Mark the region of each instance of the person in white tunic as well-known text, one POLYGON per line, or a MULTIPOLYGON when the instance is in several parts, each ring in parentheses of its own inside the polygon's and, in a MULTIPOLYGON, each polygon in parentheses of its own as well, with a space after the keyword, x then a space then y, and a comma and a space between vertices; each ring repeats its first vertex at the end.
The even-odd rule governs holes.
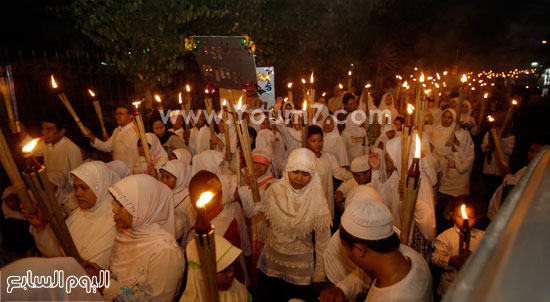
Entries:
MULTIPOLYGON (((219 302, 244 302, 249 301, 249 295, 247 289, 244 285, 234 278, 235 272, 235 264, 242 252, 239 248, 234 246, 227 240, 221 236, 216 234, 215 236, 216 258, 216 281, 218 288, 219 298, 219 302)), ((196 243, 194 240, 187 246, 186 253, 188 266, 187 275, 187 282, 185 290, 180 300, 182 302, 192 301, 201 302, 207 302, 204 290, 205 289, 204 280, 202 276, 200 259, 197 250, 196 243)))
POLYGON ((174 212, 175 238, 178 240, 191 229, 190 218, 191 213, 189 208, 190 204, 188 187, 190 179, 191 170, 190 166, 182 161, 176 160, 171 160, 163 165, 160 170, 162 177, 162 182, 173 190, 174 198, 174 212))
POLYGON ((199 117, 197 122, 195 126, 190 131, 188 142, 186 139, 186 143, 194 156, 202 152, 210 149, 210 141, 211 135, 210 130, 206 122, 206 117, 204 111, 200 111, 199 117))
POLYGON ((329 209, 333 218, 334 218, 334 194, 333 177, 340 180, 345 181, 354 177, 349 171, 342 167, 340 165, 332 153, 323 152, 323 132, 320 127, 314 125, 308 127, 307 140, 307 148, 315 154, 317 160, 316 167, 317 174, 319 175, 325 194, 329 209))
POLYGON ((169 154, 169 159, 172 160, 179 160, 191 165, 192 157, 192 153, 187 149, 176 149, 169 154))
POLYGON ((396 117, 400 116, 399 112, 398 111, 395 107, 395 102, 392 94, 388 92, 383 95, 380 101, 380 105, 379 105, 378 109, 383 116, 387 114, 388 116, 391 120, 391 124, 392 124, 396 117))
MULTIPOLYGON (((110 187, 109 191, 115 199, 115 205, 112 210, 118 231, 116 236, 111 255, 111 264, 109 268, 111 274, 110 287, 102 289, 103 299, 110 301, 172 301, 183 276, 185 265, 185 258, 174 237, 174 214, 173 193, 167 186, 148 175, 141 174, 128 176, 110 187)), ((94 263, 88 262, 85 267, 90 276, 95 276, 103 268, 94 263)))
POLYGON ((92 146, 102 152, 112 153, 113 157, 113 160, 122 160, 129 168, 133 168, 134 164, 137 160, 139 156, 137 147, 138 135, 132 123, 132 117, 133 111, 132 107, 118 106, 115 112, 115 119, 118 126, 113 132, 107 141, 103 141, 97 138, 89 131, 83 134, 90 139, 92 146))
POLYGON ((324 120, 322 128, 324 133, 323 151, 330 153, 334 155, 338 161, 340 165, 345 167, 350 165, 350 162, 348 158, 348 153, 346 147, 346 143, 344 139, 340 134, 337 127, 337 120, 334 116, 330 115, 324 120))
MULTIPOLYGON (((454 197, 469 194, 470 182, 470 176, 472 171, 474 159, 475 158, 474 145, 469 132, 463 129, 454 132, 454 137, 453 142, 449 151, 447 163, 443 171, 443 176, 439 188, 439 192, 454 197)), ((447 208, 445 212, 450 211, 447 208)))
MULTIPOLYGON (((277 129, 281 135, 286 146, 287 154, 289 154, 294 150, 298 148, 302 147, 302 134, 303 120, 303 111, 291 109, 292 110, 285 111, 285 118, 288 113, 290 118, 289 119, 290 126, 289 128, 281 116, 279 116, 275 124, 277 129)), ((283 104, 282 98, 278 98, 276 103, 274 107, 274 111, 277 112, 282 108, 283 104)), ((289 103, 286 103, 285 106, 286 107, 289 103)))
MULTIPOLYGON (((104 162, 94 161, 84 164, 71 172, 70 177, 74 187, 74 195, 80 208, 73 212, 66 221, 69 231, 79 253, 83 259, 95 262, 104 267, 108 267, 111 250, 116 233, 112 210, 112 197, 108 192, 108 188, 120 179, 104 162)), ((45 257, 57 257, 62 255, 59 244, 49 224, 39 208, 35 214, 31 214, 22 208, 23 215, 31 224, 31 233, 35 238, 36 245, 45 257)))
POLYGON ((348 158, 351 163, 355 157, 365 154, 368 154, 369 147, 368 142, 368 138, 367 133, 364 127, 364 123, 360 123, 360 114, 356 114, 360 111, 355 111, 347 115, 345 127, 341 134, 345 141, 348 154, 348 158))

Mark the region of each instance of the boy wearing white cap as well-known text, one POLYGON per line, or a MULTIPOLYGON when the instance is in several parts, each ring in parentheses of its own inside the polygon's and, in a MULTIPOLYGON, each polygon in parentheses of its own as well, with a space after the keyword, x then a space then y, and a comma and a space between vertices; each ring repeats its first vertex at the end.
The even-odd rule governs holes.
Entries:
MULTIPOLYGON (((433 301, 432 288, 432 277, 427 263, 422 256, 408 246, 399 244, 399 239, 393 228, 392 216, 388 208, 379 202, 368 200, 361 200, 348 205, 343 215, 340 230, 340 237, 350 259, 360 268, 373 279, 366 300, 370 302, 381 301, 433 301)), ((320 301, 343 301, 344 292, 341 290, 339 300, 329 296, 325 291, 321 297, 320 301)))
POLYGON ((336 192, 335 197, 336 205, 341 209, 339 210, 344 211, 344 205, 343 201, 345 200, 347 195, 350 191, 358 186, 367 184, 371 182, 371 178, 372 172, 368 161, 369 155, 361 155, 353 160, 351 164, 350 169, 353 175, 353 178, 347 180, 342 183, 338 188, 336 192))

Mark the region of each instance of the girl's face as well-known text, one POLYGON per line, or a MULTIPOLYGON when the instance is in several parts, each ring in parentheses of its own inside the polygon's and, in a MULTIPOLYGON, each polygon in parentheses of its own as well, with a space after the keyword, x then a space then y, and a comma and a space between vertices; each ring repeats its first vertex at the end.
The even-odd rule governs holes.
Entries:
POLYGON ((163 170, 161 170, 162 179, 162 183, 166 184, 170 189, 174 189, 175 186, 178 179, 171 174, 163 170))
POLYGON ((161 122, 163 121, 155 121, 153 124, 153 131, 156 135, 160 137, 164 136, 164 135, 166 131, 165 125, 161 122))
POLYGON ((266 173, 269 167, 269 166, 266 165, 262 163, 254 162, 254 168, 255 176, 256 178, 260 177, 266 173))
POLYGON ((329 133, 333 131, 334 127, 334 122, 332 118, 327 118, 323 124, 323 129, 324 133, 329 133))
POLYGON ((89 209, 95 206, 96 202, 96 197, 94 193, 89 186, 80 179, 76 175, 73 184, 74 190, 74 194, 80 208, 84 210, 89 209))
POLYGON ((115 226, 120 229, 130 229, 132 226, 133 217, 118 201, 114 200, 113 200, 115 204, 112 211, 115 215, 113 217, 115 222, 115 226))
POLYGON ((462 114, 467 114, 469 110, 469 109, 468 105, 464 104, 463 103, 462 111, 461 109, 462 114))
POLYGON ((391 95, 387 95, 385 99, 385 103, 388 107, 389 106, 393 103, 393 97, 391 95))
POLYGON ((442 116, 441 121, 441 125, 445 127, 450 127, 454 120, 452 113, 449 111, 445 111, 442 116))
POLYGON ((303 188, 311 181, 312 177, 312 176, 309 172, 301 171, 297 171, 299 170, 295 171, 292 171, 288 172, 288 175, 289 181, 291 185, 294 189, 299 190, 303 188))
MULTIPOLYGON (((461 208, 457 207, 451 214, 455 223, 455 225, 459 228, 461 228, 465 219, 462 217, 461 208)), ((475 224, 477 219, 477 217, 475 214, 474 209, 466 207, 465 211, 469 221, 469 227, 471 228, 476 225, 475 224)))
POLYGON ((434 123, 434 118, 430 111, 427 111, 425 119, 426 124, 431 125, 434 123))
POLYGON ((216 273, 216 280, 217 286, 220 291, 224 291, 228 290, 231 286, 233 282, 235 273, 235 267, 236 261, 229 265, 228 267, 221 271, 216 273))

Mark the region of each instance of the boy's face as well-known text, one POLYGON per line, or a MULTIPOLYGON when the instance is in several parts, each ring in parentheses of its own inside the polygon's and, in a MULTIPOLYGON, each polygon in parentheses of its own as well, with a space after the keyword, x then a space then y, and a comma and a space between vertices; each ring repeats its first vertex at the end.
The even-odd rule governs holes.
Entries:
POLYGON ((62 129, 58 130, 55 123, 43 122, 41 124, 41 133, 43 137, 45 143, 57 143, 63 137, 65 133, 65 129, 62 129))
POLYGON ((321 154, 323 147, 323 136, 319 134, 313 134, 307 138, 307 147, 317 155, 321 154))
POLYGON ((237 262, 233 262, 230 266, 221 271, 216 273, 216 280, 217 286, 219 290, 224 291, 228 290, 231 286, 233 282, 235 273, 235 263, 237 262))
POLYGON ((184 121, 184 119, 182 115, 180 115, 182 114, 178 115, 176 121, 173 125, 173 129, 176 130, 177 130, 183 127, 184 121))
MULTIPOLYGON (((459 228, 461 228, 463 224, 464 220, 464 219, 461 212, 461 208, 457 207, 451 214, 453 218, 455 225, 459 228)), ((474 227, 477 219, 477 216, 474 210, 474 209, 466 207, 466 215, 468 216, 469 226, 470 228, 474 227)))
POLYGON ((402 125, 401 121, 396 119, 394 122, 395 128, 396 126, 397 131, 401 131, 402 129, 402 125))
POLYGON ((356 182, 360 185, 362 185, 367 184, 371 182, 371 174, 372 176, 371 170, 368 170, 364 172, 352 172, 354 178, 356 182))

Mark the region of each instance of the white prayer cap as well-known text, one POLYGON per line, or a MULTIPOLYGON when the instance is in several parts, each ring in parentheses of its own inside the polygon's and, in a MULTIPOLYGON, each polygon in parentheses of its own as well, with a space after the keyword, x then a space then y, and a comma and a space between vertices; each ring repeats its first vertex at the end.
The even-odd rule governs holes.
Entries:
POLYGON ((350 168, 351 172, 364 172, 371 169, 369 164, 368 161, 368 154, 367 154, 356 157, 352 162, 350 168))
POLYGON ((383 198, 377 190, 370 184, 366 184, 364 185, 360 185, 356 187, 349 191, 346 197, 345 204, 347 207, 354 202, 359 201, 363 201, 367 200, 376 201, 384 204, 383 198))
POLYGON ((381 240, 389 237, 394 233, 392 220, 392 216, 388 208, 381 203, 373 200, 360 200, 347 205, 341 220, 341 225, 346 232, 358 238, 366 240, 381 240))

